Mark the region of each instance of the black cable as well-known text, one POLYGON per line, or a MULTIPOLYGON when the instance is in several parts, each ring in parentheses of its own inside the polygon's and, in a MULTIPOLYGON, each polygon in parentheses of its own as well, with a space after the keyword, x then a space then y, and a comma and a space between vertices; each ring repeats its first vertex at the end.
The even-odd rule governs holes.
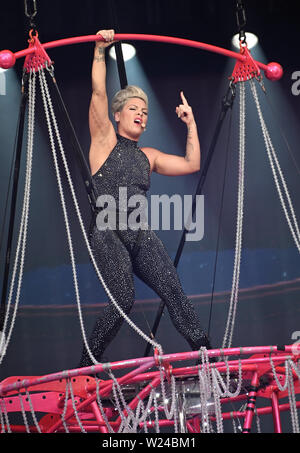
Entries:
MULTIPOLYGON (((122 49, 121 42, 118 42, 114 44, 116 53, 116 58, 119 76, 121 89, 124 89, 128 84, 127 76, 126 71, 123 53, 122 49)), ((118 31, 119 28, 116 8, 114 0, 108 0, 111 15, 112 25, 115 31, 118 31)))
POLYGON ((17 141, 18 133, 17 133, 21 119, 21 113, 19 110, 19 115, 17 124, 17 128, 15 136, 15 140, 14 145, 12 157, 10 168, 8 183, 8 186, 4 210, 3 221, 1 228, 0 239, 0 255, 1 253, 4 239, 5 221, 7 217, 8 209, 8 204, 10 192, 11 184, 12 186, 13 170, 16 155, 17 141))
POLYGON ((244 45, 246 41, 246 37, 245 28, 247 24, 246 12, 245 9, 244 4, 242 0, 236 0, 236 16, 238 31, 239 35, 239 39, 244 45))
POLYGON ((70 140, 76 156, 87 193, 88 197, 90 203, 91 211, 94 212, 96 205, 96 199, 97 199, 91 173, 82 149, 78 139, 70 117, 68 111, 64 102, 52 69, 49 70, 51 76, 58 105, 61 111, 66 130, 70 132, 70 140))
POLYGON ((225 188, 227 177, 228 163, 230 143, 231 134, 232 126, 232 110, 233 104, 232 104, 230 113, 229 126, 226 149, 225 165, 223 181, 219 215, 218 226, 217 240, 216 247, 216 256, 214 265, 213 278, 212 291, 210 304, 209 319, 207 333, 208 337, 210 336, 210 332, 212 316, 213 301, 214 295, 216 275, 218 257, 219 251, 219 247, 221 228, 221 224, 223 213, 224 200, 225 192, 225 188))
POLYGON ((29 30, 33 30, 35 32, 37 31, 37 27, 36 25, 35 18, 37 14, 37 5, 36 0, 32 0, 32 4, 30 8, 29 1, 30 0, 24 0, 24 8, 26 17, 29 19, 29 25, 28 23, 29 29, 29 30))
POLYGON ((14 165, 13 176, 13 183, 11 199, 10 216, 8 227, 8 234, 5 261, 5 267, 3 277, 0 313, 0 330, 2 330, 4 325, 6 301, 10 267, 11 255, 16 209, 18 189, 20 170, 21 157, 23 140, 26 107, 28 98, 27 85, 27 78, 25 75, 19 112, 19 121, 16 139, 16 148, 14 165))

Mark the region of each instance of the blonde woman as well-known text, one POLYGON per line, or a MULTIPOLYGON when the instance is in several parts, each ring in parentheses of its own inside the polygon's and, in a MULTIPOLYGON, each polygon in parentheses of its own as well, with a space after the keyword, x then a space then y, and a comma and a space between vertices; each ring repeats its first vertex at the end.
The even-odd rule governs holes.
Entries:
MULTIPOLYGON (((195 119, 192 110, 182 92, 181 94, 182 104, 176 108, 176 114, 187 126, 186 152, 184 157, 167 154, 153 148, 139 148, 138 141, 146 127, 148 119, 148 97, 139 87, 129 86, 117 93, 112 102, 112 111, 117 131, 109 118, 108 102, 106 88, 105 49, 114 42, 114 30, 103 30, 98 32, 105 40, 96 42, 92 70, 92 95, 89 114, 91 141, 89 160, 97 197, 104 195, 114 198, 118 207, 120 187, 126 188, 128 198, 134 195, 145 196, 150 186, 150 176, 153 171, 163 175, 182 175, 197 172, 200 168, 200 147, 195 119)), ((117 212, 117 228, 100 228, 95 218, 92 223, 90 233, 91 246, 103 277, 116 301, 125 313, 129 314, 135 299, 133 273, 137 276, 158 294, 161 299, 165 301, 172 321, 178 332, 185 338, 192 349, 197 350, 202 346, 210 348, 209 341, 201 326, 193 305, 184 293, 175 268, 162 242, 149 227, 135 229, 125 228, 121 221, 125 217, 121 207, 117 212)), ((96 360, 101 362, 103 353, 122 325, 123 318, 113 304, 109 303, 96 323, 89 341, 89 347, 96 360)), ((85 347, 81 358, 80 367, 92 365, 85 347)), ((127 206, 126 216, 131 213, 127 206)), ((100 207, 97 214, 102 212, 100 207)))

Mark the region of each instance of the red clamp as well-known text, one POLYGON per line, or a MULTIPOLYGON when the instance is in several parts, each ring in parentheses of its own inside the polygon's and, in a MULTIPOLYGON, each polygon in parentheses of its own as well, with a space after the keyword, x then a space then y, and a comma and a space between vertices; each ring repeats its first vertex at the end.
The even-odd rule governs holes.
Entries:
POLYGON ((41 69, 41 67, 45 68, 47 65, 50 66, 52 65, 52 62, 48 55, 41 44, 38 38, 38 33, 34 34, 32 29, 29 34, 30 38, 29 43, 29 48, 32 48, 34 51, 25 57, 24 68, 28 74, 31 70, 32 71, 36 72, 41 69))
POLYGON ((261 72, 258 66, 252 56, 247 46, 241 45, 240 52, 245 58, 244 62, 240 61, 237 61, 232 75, 230 79, 234 83, 243 82, 260 76, 261 72))

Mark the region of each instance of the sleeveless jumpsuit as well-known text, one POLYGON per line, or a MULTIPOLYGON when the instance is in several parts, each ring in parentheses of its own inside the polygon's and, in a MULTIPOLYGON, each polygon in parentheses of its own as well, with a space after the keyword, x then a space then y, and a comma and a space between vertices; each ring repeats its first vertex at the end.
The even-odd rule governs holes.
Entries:
MULTIPOLYGON (((112 295, 124 312, 128 315, 133 305, 135 297, 133 273, 151 288, 165 302, 172 321, 176 329, 186 340, 192 349, 196 350, 203 346, 210 348, 209 341, 201 326, 193 305, 184 293, 175 267, 162 242, 154 232, 147 226, 136 230, 129 228, 122 228, 121 222, 117 221, 117 229, 108 228, 100 231, 97 225, 95 216, 91 224, 89 237, 92 250, 102 276, 112 295)), ((127 187, 127 200, 133 195, 145 195, 150 186, 150 163, 144 152, 139 148, 137 143, 124 137, 117 135, 118 142, 104 163, 93 177, 96 196, 107 195, 113 196, 118 207, 119 197, 119 188, 127 187)), ((109 302, 96 322, 91 336, 89 340, 89 348, 97 361, 101 362, 102 354, 121 328, 123 318, 112 302, 109 302)), ((79 367, 93 365, 84 346, 79 367)), ((127 208, 129 214, 131 210, 127 208)))

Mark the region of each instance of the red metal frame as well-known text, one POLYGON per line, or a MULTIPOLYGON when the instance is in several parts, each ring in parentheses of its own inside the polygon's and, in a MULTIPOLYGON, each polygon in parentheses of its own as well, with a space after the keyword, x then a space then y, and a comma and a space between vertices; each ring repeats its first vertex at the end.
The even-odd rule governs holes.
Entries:
MULTIPOLYGON (((30 412, 33 406, 35 412, 45 414, 39 421, 40 430, 44 433, 64 432, 62 413, 69 432, 80 432, 81 428, 76 417, 80 418, 81 424, 86 432, 109 432, 97 403, 97 388, 101 399, 110 398, 114 381, 112 379, 96 380, 89 375, 106 371, 108 367, 113 372, 117 370, 126 370, 125 374, 116 379, 122 389, 139 384, 139 389, 127 403, 129 409, 135 410, 140 400, 145 401, 153 389, 159 388, 161 381, 161 371, 157 368, 161 365, 167 382, 173 374, 177 383, 189 377, 197 379, 199 366, 175 367, 181 360, 195 360, 199 357, 198 352, 189 352, 161 356, 157 364, 157 356, 137 359, 60 372, 40 377, 9 377, 0 383, 1 408, 5 407, 6 413, 30 412), (74 400, 65 402, 67 378, 72 384, 74 400), (75 400, 76 414, 73 405, 75 400)), ((239 359, 218 362, 211 364, 222 373, 226 373, 228 365, 231 373, 238 373, 240 365, 242 369, 243 382, 249 382, 249 392, 230 398, 221 398, 221 404, 224 408, 228 402, 247 401, 246 411, 227 412, 222 409, 222 420, 243 418, 243 433, 251 432, 255 412, 259 415, 272 414, 274 423, 274 433, 282 433, 280 413, 291 409, 288 402, 279 402, 288 396, 288 390, 282 391, 277 386, 270 360, 271 356, 279 380, 285 382, 285 369, 283 365, 288 358, 296 363, 300 358, 300 348, 294 345, 285 347, 284 352, 275 346, 267 347, 234 348, 208 351, 209 357, 217 357, 221 360, 239 355, 239 359), (257 398, 268 403, 263 407, 256 407, 257 398), (267 378, 264 387, 258 385, 262 377, 267 378)), ((106 417, 112 430, 117 432, 122 421, 119 413, 112 407, 103 403, 106 417)), ((188 418, 186 422, 186 430, 191 433, 201 433, 201 415, 188 418)), ((159 423, 160 428, 168 426, 173 427, 175 421, 164 418, 164 408, 159 408, 161 416, 159 423)), ((297 374, 293 371, 293 382, 295 394, 300 394, 300 384, 297 374)), ((25 426, 10 426, 12 432, 26 432, 25 426)), ((148 429, 154 428, 154 422, 147 422, 148 429)), ((30 426, 30 432, 37 432, 36 426, 30 426)), ((300 400, 295 405, 300 408, 300 400)), ((124 409, 123 416, 128 415, 124 409)), ((215 416, 210 416, 212 422, 215 416)))

